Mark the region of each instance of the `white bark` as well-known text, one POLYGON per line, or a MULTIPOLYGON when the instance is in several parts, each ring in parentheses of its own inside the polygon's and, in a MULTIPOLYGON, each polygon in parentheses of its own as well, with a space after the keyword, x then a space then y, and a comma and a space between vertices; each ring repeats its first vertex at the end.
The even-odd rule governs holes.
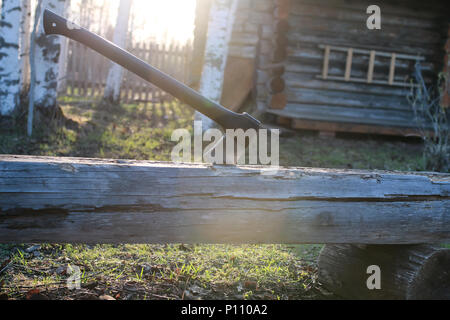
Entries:
MULTIPOLYGON (((114 35, 113 42, 120 47, 125 47, 127 42, 129 19, 131 8, 132 0, 121 0, 120 3, 119 8, 114 35)), ((120 90, 122 82, 123 74, 123 68, 117 64, 113 63, 108 73, 104 96, 105 99, 111 101, 115 103, 119 102, 120 98, 120 90)))
POLYGON ((23 91, 28 83, 29 85, 29 71, 29 60, 30 38, 30 31, 31 9, 31 0, 21 0, 22 4, 22 13, 20 25, 20 53, 21 73, 20 86, 23 91))
MULTIPOLYGON (((67 72, 67 67, 68 59, 67 61, 69 39, 65 37, 61 37, 60 41, 61 43, 61 47, 59 61, 58 70, 57 93, 61 93, 65 92, 66 88, 67 80, 66 82, 67 72)), ((66 0, 65 8, 64 12, 64 16, 67 17, 70 15, 70 0, 66 0)))
MULTIPOLYGON (((210 12, 207 36, 204 59, 204 64, 200 84, 200 93, 212 100, 220 103, 222 93, 224 76, 228 53, 228 46, 232 32, 238 0, 213 0, 210 12)), ((202 121, 204 130, 208 129, 214 126, 214 122, 207 117, 197 112, 196 119, 202 121)))
MULTIPOLYGON (((56 106, 57 92, 57 83, 59 66, 58 62, 61 48, 60 43, 61 36, 46 36, 43 28, 42 17, 36 37, 35 56, 35 78, 34 101, 37 106, 44 107, 52 107, 56 106)), ((66 0, 43 0, 42 9, 47 8, 57 13, 63 15, 65 8, 66 0)), ((42 15, 44 10, 40 11, 42 15)))
POLYGON ((21 0, 3 0, 0 21, 0 115, 10 115, 19 103, 20 91, 20 63, 19 56, 20 34, 21 6, 21 0))

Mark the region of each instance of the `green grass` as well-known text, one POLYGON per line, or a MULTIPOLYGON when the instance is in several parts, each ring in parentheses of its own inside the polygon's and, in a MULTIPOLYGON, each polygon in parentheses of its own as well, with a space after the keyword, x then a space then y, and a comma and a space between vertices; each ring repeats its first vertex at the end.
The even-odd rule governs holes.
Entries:
MULTIPOLYGON (((13 298, 22 298, 28 293, 30 288, 44 288, 48 297, 66 297, 83 298, 87 293, 86 287, 96 294, 105 294, 131 299, 157 298, 178 299, 184 298, 195 299, 278 299, 313 298, 317 295, 316 280, 316 271, 313 261, 299 259, 288 247, 279 245, 243 245, 239 246, 225 245, 98 245, 94 246, 80 245, 56 245, 44 244, 39 251, 43 258, 37 258, 26 252, 25 245, 13 249, 11 261, 14 266, 2 276, 3 291, 13 298), (58 267, 70 265, 80 266, 81 272, 81 281, 83 289, 76 292, 69 292, 64 285, 66 276, 57 274, 58 267)), ((312 246, 303 246, 304 251, 312 246)), ((310 252, 318 249, 315 245, 310 252)))
POLYGON ((288 166, 299 166, 333 168, 362 169, 396 170, 405 171, 420 171, 424 170, 424 163, 422 155, 422 144, 415 141, 404 141, 400 139, 394 139, 365 136, 343 136, 332 139, 326 138, 320 138, 316 134, 305 134, 283 139, 280 141, 280 164, 288 166))
MULTIPOLYGON (((0 275, 0 291, 8 294, 10 298, 22 299, 27 297, 30 289, 37 288, 47 297, 65 299, 89 299, 105 293, 121 299, 301 299, 324 298, 323 293, 316 282, 316 261, 322 245, 244 245, 240 246, 222 245, 99 245, 95 246, 43 244, 38 256, 26 252, 27 245, 0 245, 0 267, 11 258, 11 266, 0 275), (69 264, 79 266, 82 272, 83 290, 69 292, 65 285, 66 275, 56 273, 58 269, 69 264)), ((25 127, 0 128, 0 153, 63 156, 114 158, 169 161, 171 151, 175 143, 170 141, 172 130, 179 128, 186 128, 192 131, 192 111, 175 103, 168 109, 157 106, 153 108, 138 104, 107 106, 97 103, 89 103, 81 99, 65 97, 60 100, 65 117, 73 120, 72 125, 56 126, 46 123, 36 123, 35 134, 31 139, 25 136, 25 127)), ((280 142, 280 164, 288 166, 327 167, 344 168, 400 170, 423 170, 422 145, 414 141, 368 137, 343 136, 333 139, 326 139, 310 133, 303 132, 289 138, 282 138, 280 142)))

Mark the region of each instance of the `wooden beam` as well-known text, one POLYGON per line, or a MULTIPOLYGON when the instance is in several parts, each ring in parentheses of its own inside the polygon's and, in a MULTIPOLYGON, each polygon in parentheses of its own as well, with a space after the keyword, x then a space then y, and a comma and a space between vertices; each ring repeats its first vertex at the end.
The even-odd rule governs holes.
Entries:
POLYGON ((351 48, 349 48, 347 54, 346 66, 345 73, 345 80, 348 81, 350 80, 351 74, 352 61, 353 55, 353 49, 351 48))
POLYGON ((327 79, 328 75, 329 62, 330 50, 330 46, 325 46, 325 50, 323 64, 322 77, 323 79, 327 79))
POLYGON ((394 81, 395 74, 396 56, 396 54, 394 53, 392 53, 390 65, 389 72, 389 76, 388 81, 389 85, 393 85, 394 81))
POLYGON ((298 119, 292 119, 291 123, 292 129, 314 130, 322 132, 326 130, 334 132, 362 133, 367 134, 388 135, 393 136, 416 137, 421 137, 421 134, 419 130, 414 128, 407 128, 395 127, 381 126, 351 123, 336 122, 322 121, 306 120, 298 119))
POLYGON ((270 174, 259 167, 214 166, 203 164, 175 164, 158 162, 19 156, 0 156, 0 243, 48 242, 81 243, 278 243, 349 243, 398 244, 450 242, 450 174, 292 168, 282 168, 270 174))

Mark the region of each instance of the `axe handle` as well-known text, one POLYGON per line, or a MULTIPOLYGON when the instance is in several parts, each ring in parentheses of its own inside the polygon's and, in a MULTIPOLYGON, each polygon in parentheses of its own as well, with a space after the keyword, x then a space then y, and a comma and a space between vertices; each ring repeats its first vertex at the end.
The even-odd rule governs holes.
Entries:
POLYGON ((46 9, 43 14, 44 30, 47 35, 62 35, 81 43, 92 49, 139 76, 145 80, 157 86, 211 119, 220 125, 224 130, 229 129, 261 129, 261 123, 247 113, 239 114, 227 109, 219 104, 206 98, 194 90, 168 75, 164 73, 111 42, 71 22, 51 11, 46 9))

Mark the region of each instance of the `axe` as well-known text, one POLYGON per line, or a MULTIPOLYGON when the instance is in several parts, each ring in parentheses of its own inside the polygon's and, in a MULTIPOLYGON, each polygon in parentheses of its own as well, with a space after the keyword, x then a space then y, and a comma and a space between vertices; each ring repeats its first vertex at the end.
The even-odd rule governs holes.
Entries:
POLYGON ((232 129, 241 129, 245 130, 252 129, 258 130, 264 128, 259 121, 247 113, 236 113, 205 97, 189 87, 161 71, 102 37, 81 27, 51 11, 46 9, 43 15, 43 24, 46 35, 61 35, 83 44, 139 76, 143 79, 155 85, 193 108, 211 119, 221 126, 223 130, 232 129))

